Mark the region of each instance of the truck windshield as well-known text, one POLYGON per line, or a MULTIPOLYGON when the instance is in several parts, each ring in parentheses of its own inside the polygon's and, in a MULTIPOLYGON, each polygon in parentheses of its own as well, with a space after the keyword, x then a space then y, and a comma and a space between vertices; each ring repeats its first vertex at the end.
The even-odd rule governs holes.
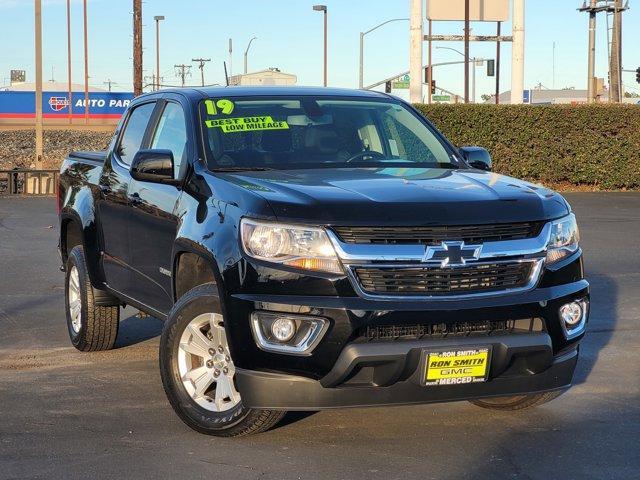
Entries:
POLYGON ((453 153, 417 115, 401 103, 391 100, 378 100, 343 97, 302 96, 298 97, 261 97, 211 98, 201 103, 201 121, 206 150, 208 167, 213 170, 326 168, 398 166, 415 167, 457 168, 461 165, 453 153))

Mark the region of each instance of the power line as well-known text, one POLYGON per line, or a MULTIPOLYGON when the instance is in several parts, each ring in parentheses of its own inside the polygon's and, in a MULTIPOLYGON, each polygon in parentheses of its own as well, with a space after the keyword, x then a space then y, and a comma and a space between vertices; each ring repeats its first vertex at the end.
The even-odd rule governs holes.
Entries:
POLYGON ((211 60, 212 59, 197 58, 196 59, 192 59, 193 62, 197 62, 199 63, 198 68, 200 69, 201 73, 201 85, 205 87, 204 70, 204 66, 206 62, 210 62, 211 60))
POLYGON ((185 85, 185 80, 186 76, 190 76, 191 74, 190 70, 192 69, 191 65, 179 64, 181 65, 173 65, 176 70, 176 76, 180 78, 181 78, 181 86, 184 87, 185 85))

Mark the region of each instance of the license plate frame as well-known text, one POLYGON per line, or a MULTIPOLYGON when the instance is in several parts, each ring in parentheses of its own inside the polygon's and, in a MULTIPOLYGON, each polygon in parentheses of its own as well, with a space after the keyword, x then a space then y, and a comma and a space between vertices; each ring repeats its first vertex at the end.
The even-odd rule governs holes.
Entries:
POLYGON ((426 349, 422 351, 420 374, 421 385, 428 387, 467 385, 487 382, 491 368, 492 350, 492 345, 474 345, 472 346, 457 346, 446 348, 426 349), (484 358, 483 366, 484 370, 480 371, 477 364, 463 365, 455 365, 453 360, 470 360, 484 358), (433 361, 442 362, 446 360, 452 360, 451 365, 433 365, 433 361), (448 370, 458 370, 454 372, 445 372, 448 370), (431 372, 436 374, 430 377, 431 372))

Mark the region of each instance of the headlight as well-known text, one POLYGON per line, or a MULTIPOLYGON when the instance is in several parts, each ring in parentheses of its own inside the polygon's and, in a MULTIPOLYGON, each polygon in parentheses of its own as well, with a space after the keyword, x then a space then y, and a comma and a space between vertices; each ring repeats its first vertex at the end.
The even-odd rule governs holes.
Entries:
POLYGON ((579 246, 579 232, 575 216, 571 214, 558 220, 553 221, 551 225, 551 231, 549 241, 547 247, 547 252, 546 259, 548 263, 554 263, 564 258, 577 251, 579 246))
POLYGON ((246 254, 257 259, 303 269, 333 273, 342 273, 342 269, 332 245, 325 231, 318 228, 293 226, 263 222, 242 218, 241 223, 241 239, 243 248, 246 254))

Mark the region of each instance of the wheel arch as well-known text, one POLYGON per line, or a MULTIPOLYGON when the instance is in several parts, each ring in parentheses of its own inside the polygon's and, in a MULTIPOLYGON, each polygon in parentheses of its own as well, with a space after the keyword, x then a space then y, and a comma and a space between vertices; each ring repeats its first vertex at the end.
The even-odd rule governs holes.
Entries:
POLYGON ((213 283, 217 286, 220 294, 223 288, 223 281, 221 276, 213 253, 201 245, 186 239, 181 239, 176 244, 174 251, 174 255, 172 277, 172 293, 174 302, 194 287, 207 283, 213 283))

